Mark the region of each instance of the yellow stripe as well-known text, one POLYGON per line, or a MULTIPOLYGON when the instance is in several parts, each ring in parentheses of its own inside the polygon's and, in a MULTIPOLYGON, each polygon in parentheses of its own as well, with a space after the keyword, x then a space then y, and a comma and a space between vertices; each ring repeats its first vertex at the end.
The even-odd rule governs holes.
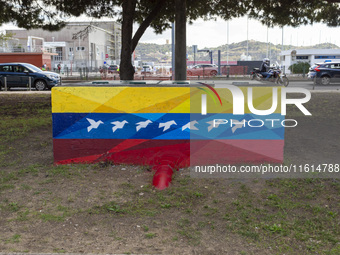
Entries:
MULTIPOLYGON (((56 87, 52 89, 52 113, 59 113, 67 112, 78 113, 88 113, 92 112, 99 113, 189 113, 201 113, 201 95, 206 92, 194 87, 100 87, 56 87)), ((231 92, 225 88, 215 88, 222 101, 222 106, 219 104, 214 104, 212 99, 208 98, 208 113, 233 113, 233 100, 231 92)), ((265 110, 270 108, 272 104, 272 87, 253 87, 253 104, 256 109, 261 110, 265 110)), ((247 102, 247 87, 239 87, 242 91, 244 95, 245 108, 245 113, 250 113, 247 102)), ((281 88, 278 88, 278 106, 274 113, 281 113, 280 102, 281 88)))
MULTIPOLYGON (((220 97, 222 102, 222 106, 219 104, 214 104, 214 102, 209 96, 207 99, 207 113, 233 113, 233 99, 232 94, 229 89, 225 88, 215 88, 220 97)), ((272 90, 274 87, 252 87, 253 93, 253 106, 258 110, 266 110, 271 108, 272 104, 272 90)), ((191 88, 191 104, 190 108, 192 113, 201 113, 201 95, 206 93, 198 88, 191 88)), ((237 87, 242 90, 244 97, 244 109, 245 113, 251 113, 248 107, 248 87, 237 87)), ((277 107, 274 113, 281 113, 281 87, 275 87, 279 89, 278 90, 278 101, 277 107)))
POLYGON ((132 113, 166 113, 170 112, 175 113, 190 113, 190 87, 56 87, 52 89, 52 112, 55 113, 69 112, 76 113, 86 112, 107 113, 117 113, 121 112, 132 113))

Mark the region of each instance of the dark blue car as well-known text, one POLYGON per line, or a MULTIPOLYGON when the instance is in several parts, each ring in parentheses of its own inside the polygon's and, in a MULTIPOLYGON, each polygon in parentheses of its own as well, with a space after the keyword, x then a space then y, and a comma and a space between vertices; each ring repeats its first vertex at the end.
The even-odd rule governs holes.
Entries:
POLYGON ((43 71, 37 67, 31 64, 25 63, 0 63, 0 89, 5 87, 6 84, 8 89, 12 87, 28 87, 31 83, 31 86, 37 88, 35 89, 41 91, 46 89, 50 89, 55 86, 61 85, 61 79, 59 74, 53 72, 43 71))
POLYGON ((309 70, 308 77, 313 80, 316 84, 328 85, 332 82, 340 82, 340 61, 326 61, 323 63, 319 63, 312 66, 309 70))

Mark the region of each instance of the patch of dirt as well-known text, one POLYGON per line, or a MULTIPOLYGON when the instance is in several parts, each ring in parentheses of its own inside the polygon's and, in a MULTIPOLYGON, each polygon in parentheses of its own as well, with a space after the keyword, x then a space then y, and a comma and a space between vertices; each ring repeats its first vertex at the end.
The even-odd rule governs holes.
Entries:
MULTIPOLYGON (((277 233, 262 234, 265 228, 257 227, 250 222, 258 219, 259 226, 265 221, 271 224, 271 219, 267 218, 261 219, 261 211, 272 215, 278 223, 283 220, 276 213, 283 213, 276 207, 267 206, 268 194, 280 194, 281 184, 264 180, 191 179, 188 169, 182 169, 175 174, 171 187, 164 191, 156 191, 151 186, 153 173, 144 167, 106 164, 53 166, 52 124, 32 130, 26 137, 7 144, 14 149, 7 157, 8 164, 3 165, 1 171, 2 185, 0 189, 0 252, 22 252, 57 253, 74 252, 79 253, 162 254, 281 254, 281 249, 287 254, 307 254, 306 242, 296 240, 293 233, 287 236, 277 233)), ((305 106, 314 115, 310 117, 302 116, 298 110, 289 107, 287 118, 298 119, 298 127, 285 130, 285 160, 295 164, 339 163, 340 140, 339 129, 340 93, 313 93, 312 100, 305 106)), ((23 118, 32 114, 36 114, 35 107, 50 107, 50 95, 33 95, 19 94, 14 96, 0 95, 0 118, 5 115, 10 115, 14 118, 23 118), (21 115, 14 110, 18 104, 25 105, 29 110, 21 115)), ((315 183, 315 187, 324 186, 317 197, 303 198, 306 203, 313 203, 334 213, 339 213, 339 199, 333 187, 337 180, 326 180, 315 183)), ((298 218, 304 215, 293 207, 291 217, 298 218)), ((291 188, 294 192, 309 193, 308 189, 301 191, 291 188)), ((327 244, 326 249, 330 250, 336 246, 336 240, 333 246, 327 244)))
POLYGON ((295 164, 324 164, 328 163, 333 164, 340 162, 339 154, 340 136, 339 130, 340 120, 340 93, 336 92, 332 93, 313 93, 310 101, 304 105, 313 116, 304 116, 295 106, 287 108, 287 114, 286 119, 293 119, 297 120, 298 124, 295 128, 285 128, 285 153, 284 155, 285 161, 295 164))

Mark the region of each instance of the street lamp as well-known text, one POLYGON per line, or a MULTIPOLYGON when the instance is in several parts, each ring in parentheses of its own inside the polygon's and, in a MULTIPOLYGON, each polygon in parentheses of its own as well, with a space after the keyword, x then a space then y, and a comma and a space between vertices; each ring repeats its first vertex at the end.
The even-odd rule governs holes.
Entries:
POLYGON ((209 53, 210 61, 211 64, 213 64, 213 57, 212 50, 199 50, 196 52, 205 52, 209 53))

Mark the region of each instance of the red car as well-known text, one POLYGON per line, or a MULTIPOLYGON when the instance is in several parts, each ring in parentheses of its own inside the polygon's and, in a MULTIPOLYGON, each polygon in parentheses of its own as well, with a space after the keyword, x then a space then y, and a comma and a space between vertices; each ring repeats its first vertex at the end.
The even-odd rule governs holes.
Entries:
POLYGON ((99 72, 101 73, 106 72, 110 74, 117 73, 119 73, 119 65, 112 65, 108 66, 104 65, 104 66, 99 68, 99 72))
POLYGON ((190 76, 216 76, 218 72, 218 68, 217 65, 213 64, 199 64, 192 67, 193 68, 188 68, 187 71, 187 75, 190 76))

